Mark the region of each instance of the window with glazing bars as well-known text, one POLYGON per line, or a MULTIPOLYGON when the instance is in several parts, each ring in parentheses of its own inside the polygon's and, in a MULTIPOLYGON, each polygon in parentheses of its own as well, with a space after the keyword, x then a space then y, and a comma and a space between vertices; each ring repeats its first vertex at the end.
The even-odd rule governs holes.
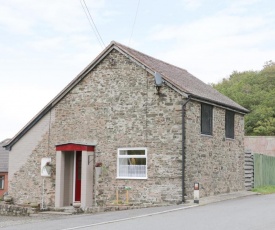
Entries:
POLYGON ((205 104, 201 104, 201 133, 204 134, 208 135, 212 135, 212 129, 213 111, 213 106, 211 105, 205 104))
POLYGON ((117 172, 117 178, 138 179, 146 179, 147 177, 147 149, 145 148, 119 148, 118 151, 117 172))
POLYGON ((226 110, 225 117, 225 134, 226 138, 230 138, 234 139, 234 117, 235 113, 232 111, 226 110))

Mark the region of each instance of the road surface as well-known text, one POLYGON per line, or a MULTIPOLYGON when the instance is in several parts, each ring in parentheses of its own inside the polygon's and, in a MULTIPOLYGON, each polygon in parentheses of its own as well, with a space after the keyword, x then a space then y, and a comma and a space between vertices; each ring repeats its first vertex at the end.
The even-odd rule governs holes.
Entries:
POLYGON ((23 223, 19 225, 13 225, 5 227, 2 229, 25 230, 30 230, 35 229, 42 230, 46 229, 57 230, 74 230, 78 229, 87 230, 117 230, 150 230, 168 230, 172 229, 197 230, 259 230, 266 229, 270 230, 275 229, 275 194, 270 195, 257 195, 231 200, 201 206, 185 207, 180 205, 175 207, 171 210, 168 208, 161 208, 113 212, 90 215, 79 215, 51 218, 29 223, 23 223))

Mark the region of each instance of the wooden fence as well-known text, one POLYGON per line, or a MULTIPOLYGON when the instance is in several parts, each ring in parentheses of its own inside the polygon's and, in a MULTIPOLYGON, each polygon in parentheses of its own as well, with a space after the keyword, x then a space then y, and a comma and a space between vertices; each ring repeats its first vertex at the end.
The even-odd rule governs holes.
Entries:
POLYGON ((263 155, 261 154, 255 154, 254 152, 254 188, 255 188, 268 185, 275 185, 275 157, 263 155))

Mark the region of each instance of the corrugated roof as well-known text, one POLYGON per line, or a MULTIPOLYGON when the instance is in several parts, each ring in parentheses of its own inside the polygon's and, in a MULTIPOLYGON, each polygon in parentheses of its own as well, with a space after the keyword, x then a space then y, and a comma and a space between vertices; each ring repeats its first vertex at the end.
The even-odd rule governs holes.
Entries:
POLYGON ((5 139, 4 141, 0 142, 0 172, 8 172, 8 167, 9 151, 5 150, 5 148, 1 147, 8 143, 10 139, 5 139))
POLYGON ((217 91, 209 85, 206 84, 185 70, 162 61, 145 54, 133 49, 114 41, 112 41, 86 68, 82 71, 52 100, 25 126, 13 137, 9 143, 4 145, 5 147, 9 149, 37 123, 48 112, 66 95, 70 92, 71 89, 81 81, 108 53, 115 49, 123 53, 142 65, 146 67, 148 71, 161 73, 166 81, 173 85, 180 90, 194 98, 218 104, 227 107, 234 109, 242 113, 246 113, 249 111, 238 104, 222 94, 217 91))
POLYGON ((219 92, 209 85, 200 80, 194 76, 184 69, 177 67, 157 59, 147 55, 128 47, 121 44, 113 41, 112 43, 117 46, 121 49, 146 66, 154 71, 162 74, 165 80, 166 80, 184 92, 194 97, 207 100, 213 102, 226 106, 230 107, 239 111, 247 113, 249 111, 229 98, 219 92))

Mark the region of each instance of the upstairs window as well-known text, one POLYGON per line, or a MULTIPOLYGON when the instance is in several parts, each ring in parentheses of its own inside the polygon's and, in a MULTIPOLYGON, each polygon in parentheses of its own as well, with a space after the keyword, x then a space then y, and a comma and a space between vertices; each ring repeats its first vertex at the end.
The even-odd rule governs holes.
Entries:
POLYGON ((226 138, 230 138, 234 139, 234 117, 235 113, 232 111, 226 110, 225 117, 225 134, 226 138))
POLYGON ((0 189, 4 189, 4 181, 5 183, 4 179, 5 177, 4 176, 0 176, 0 189))
POLYGON ((201 104, 201 134, 212 135, 212 129, 213 111, 213 106, 206 104, 201 104))
POLYGON ((120 148, 118 149, 117 170, 117 178, 130 179, 147 179, 147 149, 145 148, 120 148))

